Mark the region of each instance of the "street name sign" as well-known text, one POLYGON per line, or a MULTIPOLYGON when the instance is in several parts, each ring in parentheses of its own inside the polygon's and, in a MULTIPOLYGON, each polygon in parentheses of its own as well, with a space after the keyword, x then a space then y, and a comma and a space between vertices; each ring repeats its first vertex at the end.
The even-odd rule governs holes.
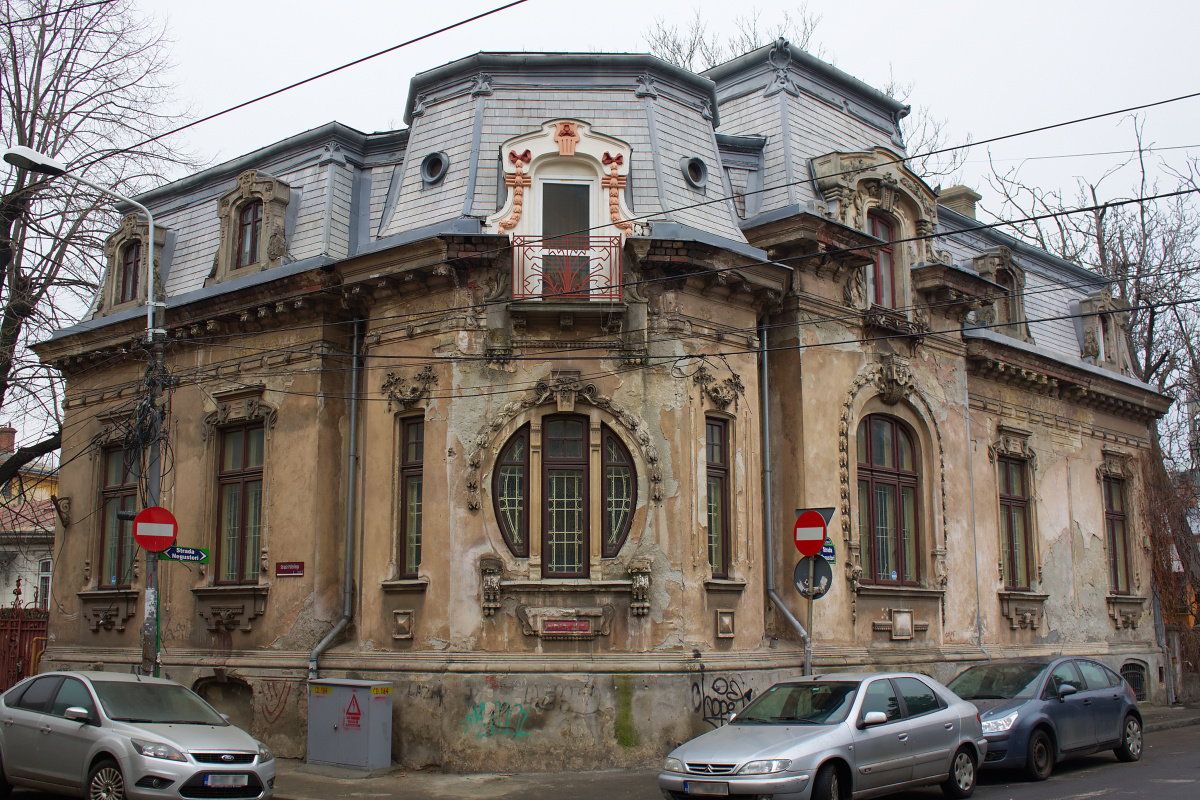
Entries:
POLYGON ((159 554, 159 560, 169 560, 205 564, 209 562, 210 553, 209 549, 172 546, 167 548, 159 554))

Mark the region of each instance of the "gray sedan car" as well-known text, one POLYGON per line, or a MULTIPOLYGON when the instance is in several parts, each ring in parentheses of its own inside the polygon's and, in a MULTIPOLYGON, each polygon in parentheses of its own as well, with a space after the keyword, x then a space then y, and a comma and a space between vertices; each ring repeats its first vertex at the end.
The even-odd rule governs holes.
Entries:
POLYGON ((266 800, 274 794, 275 762, 269 749, 229 722, 191 690, 169 680, 106 672, 55 672, 28 678, 0 696, 0 796, 8 796, 14 785, 84 797, 90 800, 178 800, 185 798, 238 798, 242 800, 266 800))
POLYGON ((949 797, 968 798, 975 789, 976 766, 983 761, 987 747, 977 710, 930 677, 907 673, 834 673, 778 683, 754 699, 726 725, 689 741, 668 754, 657 782, 667 800, 706 796, 772 797, 776 800, 842 800, 872 797, 915 786, 940 784, 949 797))

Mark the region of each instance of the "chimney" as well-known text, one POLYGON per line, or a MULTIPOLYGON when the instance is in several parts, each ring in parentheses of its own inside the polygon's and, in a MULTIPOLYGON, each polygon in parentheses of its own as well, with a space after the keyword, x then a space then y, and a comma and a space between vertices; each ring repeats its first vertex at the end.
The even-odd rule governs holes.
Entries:
POLYGON ((971 219, 976 219, 976 203, 983 197, 968 187, 959 185, 942 190, 938 195, 938 203, 947 208, 971 219))
POLYGON ((7 425, 0 428, 0 455, 9 455, 15 452, 15 441, 16 429, 7 425))

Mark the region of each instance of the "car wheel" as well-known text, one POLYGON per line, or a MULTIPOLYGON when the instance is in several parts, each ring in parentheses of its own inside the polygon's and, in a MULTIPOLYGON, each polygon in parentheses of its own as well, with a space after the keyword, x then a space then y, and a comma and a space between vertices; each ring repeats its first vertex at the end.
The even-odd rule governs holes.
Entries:
POLYGON ((88 781, 87 800, 126 800, 125 788, 122 774, 117 763, 111 760, 105 760, 96 764, 92 769, 89 775, 88 781))
POLYGON ((1025 767, 1025 773, 1030 780, 1039 781, 1046 780, 1052 772, 1055 760, 1055 753, 1053 744, 1049 736, 1044 730, 1038 729, 1033 732, 1030 738, 1025 767))
POLYGON ((1122 740, 1120 746, 1114 749, 1114 753, 1121 762, 1134 762, 1140 760, 1143 747, 1141 722, 1131 714, 1126 716, 1122 728, 1122 740))
POLYGON ((976 785, 976 767, 975 760, 968 748, 964 746, 955 753, 947 779, 942 785, 943 791, 948 797, 961 799, 970 797, 973 793, 976 785))
POLYGON ((841 784, 841 776, 835 765, 830 762, 821 767, 814 782, 811 800, 841 800, 842 796, 841 784))

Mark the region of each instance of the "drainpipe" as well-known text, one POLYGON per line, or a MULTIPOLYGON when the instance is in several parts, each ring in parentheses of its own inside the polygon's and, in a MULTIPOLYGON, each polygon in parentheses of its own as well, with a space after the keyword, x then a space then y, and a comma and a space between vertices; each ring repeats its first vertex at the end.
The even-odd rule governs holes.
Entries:
POLYGON ((971 420, 969 410, 969 388, 964 381, 964 414, 966 429, 966 439, 972 515, 972 536, 974 552, 977 610, 977 644, 980 650, 991 660, 991 654, 983 647, 982 640, 981 600, 980 577, 978 559, 978 548, 973 461, 973 444, 970 431, 971 420))
POLYGON ((759 325, 760 349, 760 394, 762 425, 763 455, 764 513, 765 524, 767 588, 768 597, 802 639, 804 647, 804 664, 803 673, 807 675, 811 674, 812 646, 810 636, 798 619, 793 615, 776 592, 775 581, 773 534, 773 513, 771 483, 772 473, 769 436, 770 429, 769 400, 769 380, 767 364, 766 327, 764 322, 759 325))
POLYGON ((355 320, 353 332, 349 430, 349 449, 347 461, 347 479, 346 502, 343 603, 343 614, 331 630, 316 646, 310 654, 307 677, 311 680, 318 678, 318 659, 330 646, 335 639, 348 625, 352 617, 353 605, 353 579, 354 533, 356 478, 356 470, 358 459, 358 417, 360 354, 360 345, 362 322, 361 318, 355 320))

